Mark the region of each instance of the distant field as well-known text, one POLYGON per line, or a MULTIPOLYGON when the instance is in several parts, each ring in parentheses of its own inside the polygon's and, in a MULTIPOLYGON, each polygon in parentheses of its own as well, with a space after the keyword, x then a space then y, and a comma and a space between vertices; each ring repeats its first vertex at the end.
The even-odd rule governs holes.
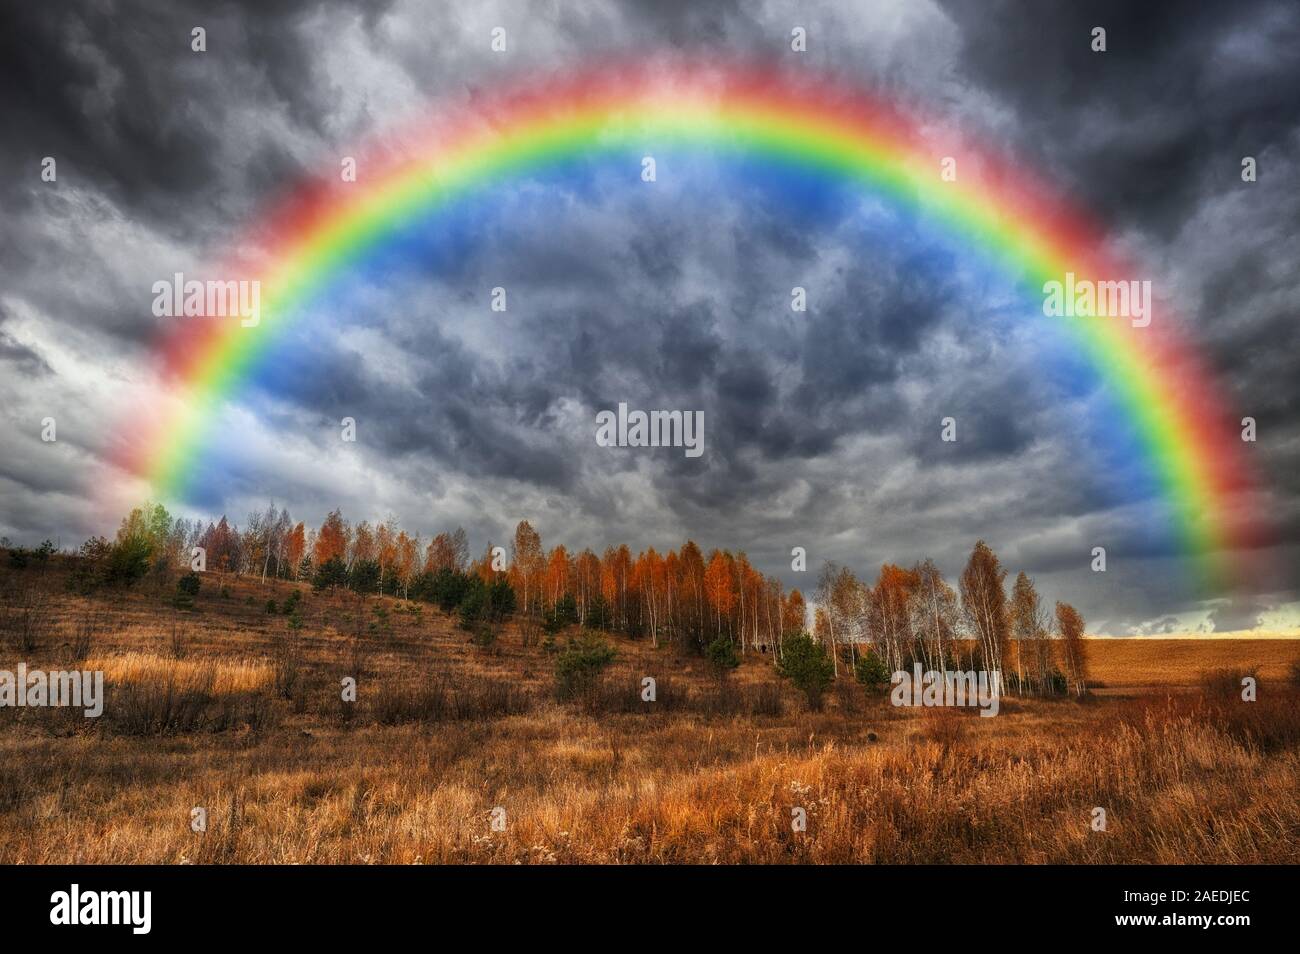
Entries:
POLYGON ((1225 668, 1257 668, 1262 681, 1286 679, 1289 666, 1300 657, 1300 639, 1257 639, 1233 637, 1221 639, 1159 639, 1145 638, 1088 640, 1087 647, 1091 680, 1108 688, 1196 684, 1204 671, 1225 668))

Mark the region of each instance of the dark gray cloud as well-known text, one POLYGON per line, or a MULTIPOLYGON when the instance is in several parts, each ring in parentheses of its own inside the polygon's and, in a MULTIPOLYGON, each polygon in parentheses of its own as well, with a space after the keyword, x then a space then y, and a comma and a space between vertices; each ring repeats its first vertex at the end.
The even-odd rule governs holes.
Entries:
POLYGON ((28 377, 34 377, 52 373, 52 369, 36 350, 21 342, 5 330, 5 324, 10 319, 4 307, 0 305, 0 364, 7 365, 7 373, 28 377))
POLYGON ((967 79, 1012 109, 1023 138, 1016 152, 1040 155, 1084 197, 1086 206, 1114 225, 1133 227, 1168 238, 1197 211, 1205 192, 1239 183, 1240 159, 1247 155, 1260 156, 1285 145, 1295 132, 1295 89, 1300 82, 1300 59, 1285 53, 1300 41, 1300 17, 1288 5, 1262 0, 1230 4, 1168 0, 1138 4, 1114 0, 1085 4, 1046 4, 1008 0, 978 6, 957 1, 942 4, 961 30, 960 68, 967 79), (1090 45, 1093 27, 1106 29, 1107 50, 1096 54, 1090 45))
POLYGON ((1270 609, 1274 609, 1276 604, 1271 604, 1265 599, 1257 597, 1247 597, 1228 600, 1213 608, 1209 614, 1208 621, 1213 625, 1214 631, 1227 632, 1252 629, 1260 625, 1262 614, 1270 609))
POLYGON ((357 519, 392 513, 423 532, 464 523, 479 546, 528 517, 551 543, 675 545, 684 537, 738 549, 787 580, 792 545, 872 574, 881 562, 933 557, 953 575, 978 536, 1105 629, 1150 633, 1210 624, 1221 631, 1272 619, 1296 600, 1300 531, 1300 321, 1300 192, 1297 181, 1300 8, 1280 0, 1231 4, 843 3, 500 4, 176 3, 160 8, 110 3, 7 6, 0 16, 0 165, 0 266, 1 532, 27 537, 107 532, 111 508, 77 475, 99 474, 124 408, 150 387, 150 347, 161 329, 149 311, 151 281, 221 261, 263 209, 296 180, 329 171, 378 132, 436 102, 467 103, 505 81, 541 75, 621 52, 787 58, 791 26, 809 29, 807 64, 918 102, 1005 149, 1077 200, 1151 277, 1208 357, 1232 406, 1259 420, 1258 456, 1280 574, 1249 594, 1205 605, 1186 590, 1147 500, 1124 495, 1132 476, 1122 462, 1090 463, 1100 399, 1056 379, 1004 290, 925 234, 923 224, 829 187, 800 200, 730 185, 724 165, 666 161, 653 193, 605 171, 583 185, 526 179, 485 205, 462 255, 412 271, 373 270, 327 301, 236 404, 218 410, 213 462, 188 507, 239 515, 273 497, 309 520, 340 504, 357 519), (632 407, 703 409, 707 455, 697 460, 669 448, 638 455, 593 446, 593 414, 626 400, 632 407), (37 423, 48 413, 60 417, 60 446, 41 443, 37 423), (1087 555, 1104 542, 1112 560, 1107 575, 1091 573, 1087 555), (488 30, 508 28, 510 56, 488 53, 488 30), (337 440, 342 416, 358 420, 357 445, 337 440), (1241 156, 1259 159, 1259 182, 1240 182, 1241 156), (506 285, 510 310, 491 313, 486 296, 506 285), (808 313, 790 312, 792 286, 808 288, 808 313), (45 155, 58 158, 58 184, 39 181, 45 155), (1108 29, 1107 53, 1088 49, 1092 26, 1108 29), (958 419, 958 444, 938 440, 945 416, 958 419), (207 28, 208 53, 190 51, 190 29, 207 28))

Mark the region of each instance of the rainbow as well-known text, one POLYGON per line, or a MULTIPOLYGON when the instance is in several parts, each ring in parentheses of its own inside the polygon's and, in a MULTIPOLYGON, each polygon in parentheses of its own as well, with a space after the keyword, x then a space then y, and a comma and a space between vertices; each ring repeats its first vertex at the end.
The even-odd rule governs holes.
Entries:
MULTIPOLYGON (((638 64, 606 64, 490 94, 405 127, 358 159, 359 182, 343 183, 336 171, 304 186, 261 219, 236 245, 255 254, 239 256, 222 274, 257 274, 262 286, 261 325, 248 329, 235 320, 181 320, 171 325, 157 352, 168 393, 151 401, 152 427, 121 449, 116 462, 163 500, 183 497, 218 410, 239 393, 255 362, 272 351, 284 324, 299 320, 296 305, 402 224, 437 213, 458 196, 545 168, 548 163, 613 150, 691 147, 766 158, 844 180, 913 208, 1032 286, 1072 273, 1096 280, 1137 277, 1107 251, 1103 235, 1080 211, 1051 193, 1027 168, 990 149, 974 149, 960 133, 904 107, 831 79, 734 64, 649 61, 638 64), (942 181, 939 160, 947 154, 960 158, 958 181, 942 181)), ((1126 319, 1054 318, 1115 398, 1133 428, 1174 520, 1182 548, 1207 576, 1222 576, 1222 555, 1244 544, 1244 523, 1233 514, 1233 495, 1249 484, 1240 438, 1201 361, 1163 314, 1152 327, 1135 329, 1126 319)))

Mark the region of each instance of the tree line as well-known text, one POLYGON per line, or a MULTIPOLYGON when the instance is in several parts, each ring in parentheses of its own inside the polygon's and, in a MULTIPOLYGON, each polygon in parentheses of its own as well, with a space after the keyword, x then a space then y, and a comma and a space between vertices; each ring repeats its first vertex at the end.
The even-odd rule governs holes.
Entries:
POLYGON ((1087 679, 1083 616, 1069 603, 1058 602, 1050 613, 1030 576, 1020 571, 1007 594, 1007 572, 993 549, 981 539, 975 544, 954 590, 931 559, 907 568, 885 563, 873 583, 860 581, 850 569, 828 562, 821 572, 815 594, 813 637, 821 644, 849 649, 830 653, 833 671, 838 676, 842 659, 862 677, 864 672, 892 673, 920 663, 925 670, 998 670, 1007 688, 1025 695, 1083 694, 1087 679))
POLYGON ((1033 694, 1083 693, 1086 683, 1083 618, 1070 604, 1058 602, 1050 612, 1029 576, 1019 572, 1007 593, 1007 571, 985 541, 976 542, 954 590, 931 559, 906 567, 885 563, 873 582, 859 580, 850 568, 827 562, 816 584, 811 629, 804 594, 755 568, 743 551, 703 550, 692 540, 662 554, 652 546, 634 554, 626 544, 572 552, 561 544, 547 549, 528 520, 519 521, 508 547, 488 543, 480 558, 473 560, 464 528, 438 533, 427 541, 399 527, 395 519, 351 524, 336 508, 314 529, 273 505, 251 514, 242 530, 224 515, 215 522, 174 518, 159 504, 136 508, 124 518, 112 544, 101 537, 85 542, 81 553, 101 565, 107 581, 127 581, 190 566, 198 547, 209 570, 232 575, 311 582, 317 590, 343 589, 433 602, 468 619, 501 619, 510 614, 617 633, 702 654, 724 647, 783 655, 788 641, 805 633, 827 655, 832 674, 899 671, 921 662, 925 669, 997 669, 1012 691, 1033 694))

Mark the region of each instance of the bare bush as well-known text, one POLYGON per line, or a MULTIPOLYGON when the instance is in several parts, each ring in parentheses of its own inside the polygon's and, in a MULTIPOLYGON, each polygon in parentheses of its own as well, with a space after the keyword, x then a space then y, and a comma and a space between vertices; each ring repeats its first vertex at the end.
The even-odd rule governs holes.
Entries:
POLYGON ((169 648, 172 659, 179 660, 184 659, 187 653, 187 647, 185 638, 177 622, 173 621, 170 634, 169 643, 169 648))
POLYGON ((158 735, 195 731, 203 727, 205 713, 212 698, 209 694, 201 691, 179 687, 175 680, 169 679, 164 684, 132 683, 109 689, 102 724, 111 731, 124 735, 158 735))
POLYGON ((784 704, 780 685, 769 681, 746 685, 724 680, 713 680, 710 685, 692 692, 685 683, 667 673, 655 677, 654 700, 645 699, 644 676, 629 668, 622 668, 604 675, 593 692, 590 711, 600 713, 644 714, 648 715, 685 712, 714 716, 756 715, 778 716, 784 713, 784 704))
POLYGON ((768 682, 759 684, 750 688, 747 692, 748 700, 748 710, 751 715, 778 717, 784 714, 784 701, 780 684, 768 682))
POLYGON ((404 685, 386 688, 377 696, 372 708, 375 720, 381 724, 388 725, 416 722, 462 721, 502 717, 528 711, 533 700, 525 691, 504 680, 480 678, 463 678, 455 682, 447 674, 438 674, 428 681, 415 685, 404 685))
POLYGON ((856 714, 861 710, 863 701, 863 692, 861 686, 854 681, 846 678, 836 680, 834 690, 839 711, 846 714, 856 714))
POLYGON ((689 703, 689 692, 686 686, 667 674, 656 676, 654 686, 654 700, 644 699, 646 688, 643 682, 645 675, 624 667, 603 674, 593 691, 591 701, 592 711, 602 713, 633 713, 650 714, 685 710, 689 703))
POLYGON ((927 740, 938 743, 946 753, 960 744, 965 737, 967 716, 956 707, 944 706, 927 707, 922 710, 923 726, 923 735, 927 740))
POLYGON ((86 612, 77 621, 72 638, 68 644, 70 661, 74 663, 80 663, 89 656, 93 647, 95 635, 100 627, 99 613, 86 612))
POLYGON ((11 636, 17 651, 23 653, 33 653, 50 630, 51 605, 47 593, 33 586, 28 586, 20 589, 14 594, 5 614, 5 627, 11 636))
POLYGON ((132 736, 153 736, 203 732, 220 732, 247 728, 256 732, 275 725, 275 711, 266 695, 260 692, 241 692, 217 695, 179 684, 175 678, 162 683, 129 683, 108 691, 102 725, 111 733, 132 736))
POLYGON ((726 683, 714 687, 712 691, 703 692, 692 702, 691 710, 708 715, 731 716, 782 715, 784 708, 781 687, 770 681, 752 685, 742 686, 726 683))
POLYGON ((302 660, 301 647, 297 638, 288 637, 277 640, 273 653, 274 691, 276 696, 283 699, 294 699, 298 694, 302 678, 302 660))

